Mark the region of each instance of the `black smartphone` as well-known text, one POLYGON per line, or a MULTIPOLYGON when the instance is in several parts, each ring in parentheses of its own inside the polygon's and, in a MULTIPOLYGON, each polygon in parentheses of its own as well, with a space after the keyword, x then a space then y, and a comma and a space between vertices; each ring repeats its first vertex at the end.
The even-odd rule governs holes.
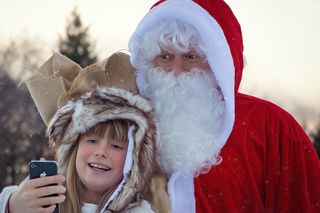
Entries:
MULTIPOLYGON (((57 175, 57 165, 56 161, 40 160, 31 160, 33 161, 29 162, 29 173, 30 179, 40 178, 41 177, 57 175)), ((56 204, 56 207, 53 213, 59 213, 59 206, 60 205, 56 204)), ((52 196, 57 196, 57 194, 52 194, 54 195, 49 195, 52 196)))

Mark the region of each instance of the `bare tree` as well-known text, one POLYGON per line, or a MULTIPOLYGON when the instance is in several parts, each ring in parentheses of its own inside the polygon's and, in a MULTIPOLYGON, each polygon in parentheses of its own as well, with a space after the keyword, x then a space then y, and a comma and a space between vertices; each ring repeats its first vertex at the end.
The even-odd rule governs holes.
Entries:
POLYGON ((32 46, 32 41, 24 40, 20 40, 20 42, 9 42, 8 45, 0 49, 0 138, 0 189, 7 185, 19 183, 28 173, 28 162, 33 159, 38 159, 42 156, 46 156, 52 158, 52 154, 48 147, 47 140, 44 135, 45 126, 38 113, 25 84, 19 82, 38 67, 37 63, 42 62, 40 49, 32 46))

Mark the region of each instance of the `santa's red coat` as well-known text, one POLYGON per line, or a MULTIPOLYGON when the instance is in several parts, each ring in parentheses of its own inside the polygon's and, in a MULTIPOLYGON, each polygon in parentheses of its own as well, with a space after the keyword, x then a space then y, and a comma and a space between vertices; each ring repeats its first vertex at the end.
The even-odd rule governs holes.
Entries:
POLYGON ((272 103, 243 94, 236 94, 236 116, 233 130, 221 153, 223 160, 221 164, 211 169, 209 173, 201 175, 194 180, 195 185, 196 213, 249 212, 268 212, 272 213, 281 212, 299 213, 314 212, 320 212, 320 162, 310 141, 299 124, 286 112, 272 103))
MULTIPOLYGON (((215 48, 223 46, 220 40, 214 40, 219 32, 212 23, 211 17, 218 23, 223 32, 232 56, 234 79, 227 79, 227 73, 211 67, 214 72, 225 99, 226 105, 234 105, 235 113, 231 110, 227 112, 235 116, 231 133, 221 151, 222 161, 220 165, 213 167, 207 174, 202 174, 194 179, 195 200, 197 213, 215 213, 258 212, 273 213, 284 212, 295 213, 320 212, 320 161, 309 139, 301 127, 290 114, 274 104, 248 95, 240 94, 238 90, 242 76, 243 66, 243 43, 240 25, 229 6, 222 0, 201 0, 185 1, 175 0, 168 1, 161 0, 151 7, 157 10, 151 10, 144 20, 150 19, 153 24, 165 18, 178 18, 194 26, 208 22, 212 28, 200 28, 200 36, 205 44, 220 43, 215 48), (194 3, 207 11, 200 14, 192 14, 197 7, 193 7, 194 3), (224 91, 234 90, 234 99, 226 98, 224 91), (213 35, 210 39, 203 35, 213 35), (189 11, 185 14, 181 14, 185 11, 189 11)), ((130 39, 134 40, 141 37, 148 29, 148 22, 144 22, 137 27, 136 34, 130 39)), ((208 52, 212 49, 207 49, 206 58, 210 64, 222 63, 228 60, 228 55, 220 61, 208 52)), ((138 56, 139 48, 135 51, 131 51, 133 66, 138 56)))

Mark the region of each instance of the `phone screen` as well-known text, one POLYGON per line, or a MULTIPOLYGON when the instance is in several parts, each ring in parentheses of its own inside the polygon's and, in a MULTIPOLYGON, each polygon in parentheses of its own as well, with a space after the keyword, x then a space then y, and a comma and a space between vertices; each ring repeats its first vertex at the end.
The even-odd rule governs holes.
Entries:
MULTIPOLYGON (((30 179, 40 178, 43 177, 57 175, 57 163, 54 161, 34 160, 29 163, 29 171, 30 179)), ((55 213, 59 213, 59 205, 57 204, 55 209, 54 212, 55 213)), ((54 195, 49 195, 52 196, 57 196, 57 194, 52 194, 54 195)), ((43 206, 46 207, 48 206, 43 206)))

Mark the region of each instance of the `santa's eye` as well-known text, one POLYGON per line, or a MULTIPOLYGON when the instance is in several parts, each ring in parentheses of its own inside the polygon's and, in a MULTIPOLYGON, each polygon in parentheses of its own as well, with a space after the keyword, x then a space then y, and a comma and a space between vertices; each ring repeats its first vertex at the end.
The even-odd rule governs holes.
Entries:
POLYGON ((190 61, 196 61, 203 58, 204 57, 200 55, 194 51, 190 51, 190 52, 185 53, 183 56, 184 59, 190 61))
POLYGON ((168 61, 172 59, 173 57, 173 55, 168 52, 162 52, 162 53, 156 56, 156 58, 161 60, 162 61, 168 61))
POLYGON ((194 54, 188 54, 184 55, 184 58, 187 59, 193 60, 198 58, 198 56, 194 54))

